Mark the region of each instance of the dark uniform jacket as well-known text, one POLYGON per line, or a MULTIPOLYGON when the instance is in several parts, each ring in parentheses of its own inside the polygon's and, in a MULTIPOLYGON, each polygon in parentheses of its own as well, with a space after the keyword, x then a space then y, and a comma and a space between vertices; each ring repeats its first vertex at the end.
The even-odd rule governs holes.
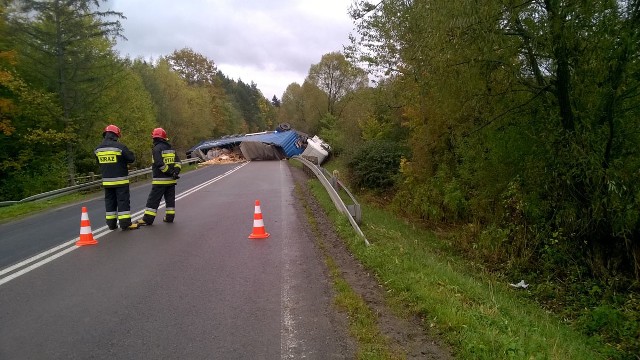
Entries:
POLYGON ((180 160, 172 146, 165 140, 158 138, 153 138, 154 145, 152 153, 153 154, 152 177, 152 185, 176 185, 177 181, 175 176, 180 172, 181 168, 180 160))
POLYGON ((117 141, 117 136, 111 132, 107 132, 101 144, 94 151, 99 162, 102 174, 102 183, 104 187, 111 187, 124 186, 129 184, 127 164, 135 161, 135 155, 125 145, 117 141))

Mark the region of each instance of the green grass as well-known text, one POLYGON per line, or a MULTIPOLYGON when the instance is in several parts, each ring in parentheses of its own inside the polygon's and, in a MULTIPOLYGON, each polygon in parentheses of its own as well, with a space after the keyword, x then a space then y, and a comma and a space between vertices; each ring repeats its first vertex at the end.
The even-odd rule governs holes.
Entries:
POLYGON ((33 214, 53 208, 85 200, 96 197, 97 193, 92 193, 86 194, 78 193, 70 194, 47 200, 42 200, 16 204, 4 207, 0 207, 0 223, 16 220, 20 219, 33 214))
POLYGON ((369 269, 376 274, 385 287, 389 303, 402 306, 423 318, 427 326, 436 330, 454 350, 458 359, 603 359, 605 348, 594 339, 581 334, 559 319, 544 311, 536 304, 521 295, 522 289, 515 289, 485 273, 477 272, 474 267, 448 251, 449 247, 431 232, 420 229, 386 211, 362 203, 363 221, 361 229, 372 245, 367 247, 345 218, 337 212, 321 184, 316 180, 310 180, 312 191, 332 218, 339 233, 356 257, 369 269))
MULTIPOLYGON (((333 287, 337 294, 334 300, 336 305, 348 314, 350 333, 356 341, 358 348, 357 355, 357 359, 370 360, 397 359, 402 357, 394 355, 385 338, 378 329, 375 316, 364 300, 352 289, 348 283, 342 276, 339 268, 327 250, 325 244, 321 241, 317 241, 316 244, 320 249, 330 274, 332 281, 333 287)), ((302 195, 298 186, 296 184, 296 191, 305 208, 307 218, 311 226, 314 233, 319 234, 319 230, 314 215, 309 208, 302 195)))

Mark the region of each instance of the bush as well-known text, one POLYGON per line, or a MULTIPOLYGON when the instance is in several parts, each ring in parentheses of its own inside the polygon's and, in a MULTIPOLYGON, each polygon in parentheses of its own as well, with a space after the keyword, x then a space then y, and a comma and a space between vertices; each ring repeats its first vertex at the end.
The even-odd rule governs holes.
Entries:
POLYGON ((398 173, 401 158, 407 154, 407 148, 396 143, 385 141, 371 141, 363 144, 355 153, 352 159, 348 162, 347 166, 355 186, 375 190, 383 190, 388 189, 394 186, 397 173, 398 173))

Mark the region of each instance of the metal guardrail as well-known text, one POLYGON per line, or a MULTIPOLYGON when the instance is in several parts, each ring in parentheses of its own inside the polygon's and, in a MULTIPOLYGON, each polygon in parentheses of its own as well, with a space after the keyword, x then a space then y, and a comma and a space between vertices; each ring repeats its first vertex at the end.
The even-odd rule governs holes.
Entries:
POLYGON ((369 246, 370 244, 357 224, 361 222, 361 215, 360 204, 356 201, 354 197, 342 183, 335 177, 329 174, 325 169, 302 157, 298 156, 294 156, 291 158, 299 161, 307 168, 313 172, 325 188, 338 211, 346 215, 352 226, 359 236, 363 238, 366 245, 369 246), (343 189, 353 201, 352 205, 348 206, 347 207, 336 190, 343 189), (329 176, 328 180, 325 174, 329 176))
MULTIPOLYGON (((35 195, 26 198, 18 201, 6 201, 0 202, 0 207, 8 206, 21 203, 40 200, 51 199, 78 191, 95 187, 101 186, 102 179, 80 184, 35 195)), ((133 178, 151 173, 152 167, 143 169, 135 170, 129 172, 129 178, 133 178)), ((180 164, 186 164, 201 161, 197 158, 182 160, 180 164)))
POLYGON ((329 181, 332 187, 338 192, 342 189, 350 198, 353 204, 345 204, 349 212, 354 219, 359 226, 362 221, 362 216, 361 207, 353 195, 343 183, 339 179, 335 174, 330 174, 324 167, 320 167, 324 175, 329 181))
MULTIPOLYGON (((339 179, 327 172, 327 170, 300 156, 295 156, 291 158, 297 160, 312 171, 321 182, 327 191, 338 211, 346 215, 353 228, 356 230, 357 234, 363 238, 366 245, 370 245, 364 234, 359 227, 358 223, 361 223, 361 207, 354 197, 339 179), (351 199, 354 204, 346 205, 338 193, 340 189, 344 190, 351 199)), ((97 180, 85 183, 34 195, 18 201, 6 201, 0 202, 0 207, 33 201, 50 199, 82 190, 100 186, 102 180, 97 180)), ((129 178, 137 177, 151 173, 151 167, 143 169, 136 170, 129 172, 129 178)), ((192 158, 181 161, 181 164, 199 162, 200 158, 192 158)))

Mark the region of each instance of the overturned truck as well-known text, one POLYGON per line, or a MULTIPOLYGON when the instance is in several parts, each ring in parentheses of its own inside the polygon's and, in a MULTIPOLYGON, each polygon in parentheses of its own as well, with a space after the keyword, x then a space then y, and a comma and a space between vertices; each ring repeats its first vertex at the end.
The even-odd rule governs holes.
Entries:
POLYGON ((293 130, 287 124, 282 124, 274 131, 267 131, 258 133, 237 135, 228 135, 217 139, 205 140, 187 151, 187 158, 199 158, 205 162, 221 156, 242 157, 247 160, 280 160, 299 155, 309 158, 320 165, 328 156, 331 149, 329 145, 316 136, 311 138, 306 134, 293 130))

